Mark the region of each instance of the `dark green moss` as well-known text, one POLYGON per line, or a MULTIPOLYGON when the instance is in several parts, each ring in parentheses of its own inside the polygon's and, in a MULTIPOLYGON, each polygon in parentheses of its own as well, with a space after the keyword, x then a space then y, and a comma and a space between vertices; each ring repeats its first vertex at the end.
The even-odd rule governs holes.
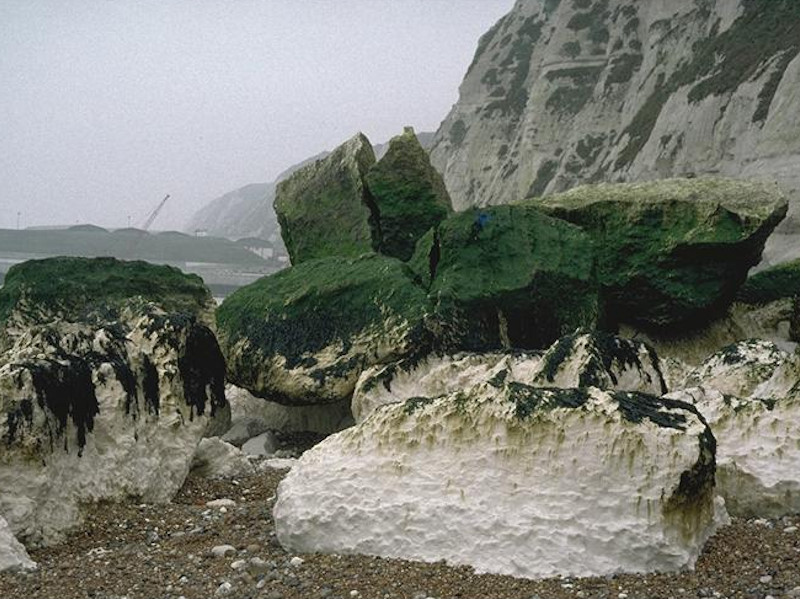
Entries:
POLYGON ((695 407, 681 401, 657 397, 642 393, 617 391, 610 393, 613 400, 618 404, 620 411, 625 419, 631 422, 640 423, 646 419, 663 428, 671 428, 686 431, 687 417, 682 413, 669 412, 665 410, 676 410, 687 411, 696 415, 702 419, 695 407))
POLYGON ((549 17, 558 7, 560 4, 560 0, 544 0, 544 4, 543 9, 545 15, 549 17))
POLYGON ((58 310, 68 320, 81 320, 94 313, 103 313, 113 318, 129 299, 139 298, 156 303, 165 310, 197 314, 212 300, 200 277, 183 273, 175 267, 155 265, 143 262, 125 262, 110 258, 70 258, 62 257, 30 261, 12 266, 7 273, 4 286, 0 290, 0 324, 2 324, 24 297, 35 309, 58 310))
POLYGON ((525 420, 535 413, 560 408, 577 409, 586 404, 590 397, 587 391, 580 389, 560 389, 538 388, 511 381, 508 385, 508 400, 515 404, 515 414, 518 419, 525 420))
POLYGON ((512 347, 535 349, 544 348, 564 334, 584 324, 593 327, 599 310, 595 293, 591 244, 580 230, 545 217, 536 210, 518 205, 508 205, 468 211, 451 216, 438 227, 438 260, 433 279, 429 278, 430 257, 434 240, 432 231, 421 240, 410 264, 421 280, 430 285, 430 298, 435 302, 439 322, 447 329, 443 334, 458 349, 486 350, 502 347, 501 328, 506 329, 512 347))
POLYGON ((535 46, 541 36, 543 23, 534 17, 527 17, 519 28, 518 33, 510 47, 505 58, 500 63, 501 70, 512 72, 510 80, 506 82, 507 92, 505 97, 489 103, 484 110, 485 115, 489 115, 496 111, 504 115, 519 117, 524 111, 527 105, 528 97, 528 90, 525 84, 530 68, 532 54, 535 46))
POLYGON ((613 85, 625 83, 629 82, 642 65, 643 57, 639 54, 622 54, 614 57, 605 83, 606 89, 613 85))
POLYGON ((451 211, 450 199, 441 176, 432 166, 427 153, 422 147, 412 129, 408 128, 402 135, 392 138, 385 156, 366 173, 366 180, 370 195, 374 200, 377 224, 375 235, 377 250, 383 254, 407 261, 413 253, 416 242, 422 235, 442 221, 451 211))
POLYGON ((460 147, 464 140, 466 136, 467 132, 467 127, 462 119, 457 119, 453 124, 449 132, 449 139, 452 144, 456 147, 460 147))
POLYGON ((743 303, 754 305, 769 303, 783 298, 800 296, 800 259, 775 266, 755 274, 748 278, 737 293, 736 300, 743 303))
MULTIPOLYGON (((424 353, 427 347, 424 337, 423 319, 429 309, 424 291, 415 285, 412 274, 399 260, 375 255, 366 255, 357 259, 333 258, 309 261, 264 278, 238 290, 224 301, 217 311, 217 320, 221 336, 229 347, 241 339, 247 339, 254 350, 266 356, 283 355, 288 369, 297 366, 306 356, 338 342, 346 352, 353 337, 370 327, 381 327, 387 318, 398 318, 408 322, 420 332, 419 350, 424 353)), ((258 378, 258 372, 240 372, 237 376, 258 378)))
POLYGON ((563 44, 561 51, 561 55, 566 56, 570 58, 575 58, 581 55, 581 46, 579 42, 575 41, 571 41, 563 44))
POLYGON ((419 397, 411 397, 404 402, 403 407, 403 411, 405 415, 411 415, 421 408, 433 402, 435 398, 419 397))

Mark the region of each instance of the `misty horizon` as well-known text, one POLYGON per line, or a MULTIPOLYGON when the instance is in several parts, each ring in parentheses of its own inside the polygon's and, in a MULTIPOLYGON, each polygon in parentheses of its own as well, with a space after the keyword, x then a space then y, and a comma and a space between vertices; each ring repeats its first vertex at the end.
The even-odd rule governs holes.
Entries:
POLYGON ((419 131, 435 131, 457 99, 459 85, 471 61, 480 35, 512 7, 513 0, 399 0, 376 3, 365 0, 291 2, 287 0, 223 2, 118 2, 33 0, 4 2, 0 7, 0 109, 0 126, 5 133, 0 156, 0 229, 90 223, 107 228, 140 227, 166 194, 171 196, 152 229, 182 229, 192 214, 213 199, 247 184, 271 181, 287 167, 338 144, 362 130, 374 144, 387 141, 409 124, 419 131))

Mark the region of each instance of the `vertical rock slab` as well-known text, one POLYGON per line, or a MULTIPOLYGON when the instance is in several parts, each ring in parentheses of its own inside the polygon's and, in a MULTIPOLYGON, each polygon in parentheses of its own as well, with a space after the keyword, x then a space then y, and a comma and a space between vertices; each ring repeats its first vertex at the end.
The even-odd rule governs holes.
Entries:
POLYGON ((387 152, 367 173, 366 181, 377 208, 380 223, 378 249, 382 254, 392 256, 405 261, 411 258, 418 239, 444 219, 452 211, 450 199, 441 176, 431 165, 427 152, 420 144, 412 128, 406 127, 403 134, 390 140, 387 152))
POLYGON ((784 217, 787 209, 786 199, 775 184, 722 179, 674 179, 648 183, 583 186, 562 194, 531 201, 543 211, 582 227, 595 241, 599 278, 612 320, 677 332, 721 315, 731 303, 751 267, 758 263, 767 237, 784 217))
POLYGON ((375 163, 375 156, 369 140, 362 134, 358 134, 337 148, 328 156, 302 168, 278 185, 274 202, 282 236, 292 263, 297 264, 311 259, 339 256, 355 257, 374 250, 373 231, 378 225, 374 202, 364 183, 364 176, 375 163))
POLYGON ((672 571, 692 566, 715 525, 714 480, 715 440, 699 413, 690 404, 633 393, 586 390, 543 390, 520 384, 495 383, 468 389, 439 398, 418 398, 382 408, 361 424, 332 436, 305 453, 280 485, 273 513, 280 544, 291 551, 365 554, 470 565, 476 570, 531 578, 560 575, 605 575, 621 572, 672 571))

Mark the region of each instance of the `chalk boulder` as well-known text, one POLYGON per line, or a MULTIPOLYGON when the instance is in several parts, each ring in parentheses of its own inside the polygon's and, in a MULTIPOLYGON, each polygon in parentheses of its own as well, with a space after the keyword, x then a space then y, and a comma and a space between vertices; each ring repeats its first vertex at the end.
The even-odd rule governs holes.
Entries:
POLYGON ((25 264, 10 272, 0 296, 0 321, 5 349, 0 358, 0 512, 17 538, 29 546, 54 543, 81 520, 81 505, 135 496, 150 502, 168 502, 184 482, 198 443, 206 432, 225 427, 230 415, 224 396, 224 361, 212 330, 202 323, 212 299, 198 277, 187 277, 175 269, 103 259, 55 259, 25 264))
POLYGON ((495 382, 436 398, 416 398, 382 408, 361 424, 332 436, 304 454, 280 485, 274 515, 279 542, 290 551, 352 553, 470 565, 477 570, 524 577, 563 575, 603 575, 619 572, 665 571, 691 567, 715 526, 714 475, 714 437, 696 409, 686 403, 635 393, 586 390, 543 390, 520 384, 495 382))
POLYGON ((4 518, 0 515, 0 573, 7 571, 28 571, 36 569, 37 564, 31 560, 23 545, 15 538, 4 518))

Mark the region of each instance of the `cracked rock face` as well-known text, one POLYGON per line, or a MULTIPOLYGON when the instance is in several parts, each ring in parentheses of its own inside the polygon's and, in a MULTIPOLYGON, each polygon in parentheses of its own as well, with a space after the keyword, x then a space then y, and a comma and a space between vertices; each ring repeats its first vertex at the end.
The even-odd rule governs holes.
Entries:
POLYGON ((560 575, 603 575, 623 571, 677 570, 692 565, 715 525, 714 482, 714 438, 696 410, 687 404, 635 393, 582 390, 547 390, 496 381, 437 398, 416 397, 401 404, 385 406, 361 424, 335 435, 306 452, 280 486, 274 512, 278 540, 291 551, 354 553, 472 565, 478 572, 492 572, 525 577, 560 575))
MULTIPOLYGON (((149 295, 125 296, 138 275, 130 273, 131 264, 105 260, 55 259, 27 264, 7 277, 13 282, 0 292, 0 304, 8 308, 3 324, 4 351, 0 356, 0 511, 17 537, 28 545, 48 544, 62 539, 65 532, 81 521, 81 505, 104 499, 122 499, 133 495, 152 502, 168 502, 183 483, 198 443, 208 429, 223 428, 230 414, 224 396, 224 362, 213 332, 201 322, 207 302, 182 303, 187 312, 165 312, 162 306, 175 307, 167 287, 158 287, 163 268, 140 264, 134 266, 155 290, 149 295), (57 267, 76 290, 92 290, 92 301, 76 311, 69 297, 32 301, 50 282, 41 277, 57 267), (116 287, 123 280, 125 289, 116 287)), ((167 273, 170 281, 184 276, 176 271, 167 273)))
POLYGON ((800 10, 796 2, 764 0, 672 0, 668 2, 639 2, 632 0, 518 0, 511 11, 480 39, 473 62, 460 85, 459 99, 437 132, 431 154, 432 164, 442 173, 456 210, 518 201, 526 197, 552 194, 586 183, 648 180, 705 175, 777 181, 792 201, 790 217, 766 245, 765 262, 772 265, 800 255, 800 209, 800 92, 800 10))
POLYGON ((421 360, 406 360, 387 365, 376 366, 364 372, 358 382, 352 401, 353 414, 357 422, 361 422, 380 406, 405 401, 414 397, 437 397, 492 381, 523 383, 537 387, 566 389, 591 386, 603 389, 636 392, 660 395, 668 391, 660 362, 653 349, 643 343, 602 333, 576 333, 562 338, 544 352, 532 353, 526 352, 464 353, 442 356, 430 355, 421 360))

